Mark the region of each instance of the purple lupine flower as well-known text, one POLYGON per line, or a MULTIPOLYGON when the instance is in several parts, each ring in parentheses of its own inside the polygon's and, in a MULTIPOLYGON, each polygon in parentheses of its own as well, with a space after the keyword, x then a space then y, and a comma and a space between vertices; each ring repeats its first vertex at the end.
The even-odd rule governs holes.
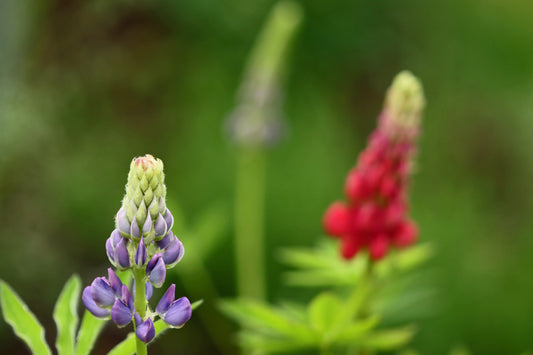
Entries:
POLYGON ((135 256, 135 262, 137 266, 142 267, 146 262, 147 256, 147 252, 143 237, 142 236, 139 242, 137 250, 135 256))
POLYGON ((82 296, 82 301, 85 306, 89 312, 98 318, 103 318, 108 317, 111 313, 110 309, 102 308, 97 305, 93 299, 91 295, 91 286, 87 286, 84 290, 82 296))
POLYGON ((175 295, 175 286, 173 283, 160 300, 156 308, 156 312, 161 318, 166 323, 171 327, 176 328, 181 328, 191 317, 192 311, 190 302, 187 297, 182 297, 174 301, 175 295))
POLYGON ((163 252, 163 259, 165 264, 167 268, 170 268, 177 264, 182 258, 184 254, 184 249, 183 245, 175 235, 172 239, 164 249, 163 252))
POLYGON ((118 277, 111 268, 108 268, 108 276, 109 280, 104 277, 99 277, 94 280, 92 284, 84 289, 82 300, 87 309, 94 315, 97 317, 106 317, 110 315, 110 311, 109 308, 114 304, 116 299, 122 297, 123 291, 122 292, 123 285, 118 277))
POLYGON ((161 287, 164 282, 166 275, 166 269, 164 261, 161 253, 156 253, 148 263, 146 267, 146 275, 149 276, 149 281, 156 287, 161 287))
POLYGON ((135 311, 134 302, 128 289, 127 286, 123 285, 122 290, 122 297, 119 299, 117 298, 114 303, 111 312, 111 317, 113 321, 117 326, 122 327, 128 324, 132 319, 133 315, 135 311))
MULTIPOLYGON (((130 269, 135 273, 142 270, 148 279, 145 283, 145 296, 148 301, 152 296, 154 287, 161 287, 166 277, 166 270, 180 261, 184 253, 183 245, 171 230, 175 220, 165 203, 166 189, 164 182, 163 165, 160 160, 147 155, 132 161, 126 187, 126 193, 121 207, 114 218, 116 227, 106 241, 106 253, 111 263, 120 270, 130 269)), ((148 305, 142 305, 136 311, 133 296, 127 286, 123 284, 113 270, 108 268, 108 278, 98 277, 83 292, 82 300, 87 309, 95 316, 101 318, 109 317, 120 327, 127 326, 134 318, 137 337, 147 344, 156 336, 153 322, 154 314, 148 311, 148 315, 144 321, 139 314, 143 314, 148 305)), ((163 320, 173 327, 181 327, 191 316, 190 301, 184 297, 174 301, 175 285, 171 285, 158 305, 158 313, 163 320)), ((131 290, 135 290, 135 283, 133 283, 131 290)))
POLYGON ((145 343, 149 342, 154 338, 155 334, 155 330, 153 322, 149 316, 144 322, 141 318, 138 313, 135 313, 134 317, 137 329, 136 334, 139 339, 145 343))

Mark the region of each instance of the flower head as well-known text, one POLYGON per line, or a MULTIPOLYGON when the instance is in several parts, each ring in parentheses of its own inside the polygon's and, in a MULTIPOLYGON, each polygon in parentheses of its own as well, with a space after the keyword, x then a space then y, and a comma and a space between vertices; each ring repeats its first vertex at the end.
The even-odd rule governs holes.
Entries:
MULTIPOLYGON (((106 241, 105 246, 107 256, 112 265, 121 270, 129 270, 133 272, 134 282, 131 288, 123 284, 112 269, 108 268, 108 278, 98 277, 83 291, 82 300, 87 309, 96 317, 103 318, 110 317, 117 326, 124 327, 134 319, 137 337, 145 343, 151 342, 155 335, 153 319, 157 314, 172 327, 181 327, 191 316, 190 302, 184 297, 174 301, 174 285, 171 286, 172 298, 164 308, 159 307, 160 313, 153 313, 148 309, 147 302, 152 296, 154 287, 161 287, 165 281, 166 269, 175 266, 184 255, 183 243, 170 231, 175 220, 165 204, 166 188, 164 184, 163 163, 150 155, 132 159, 124 199, 115 219, 116 227, 106 241), (135 305, 134 295, 142 299, 142 289, 135 288, 135 280, 145 283, 144 304, 135 305), (132 294, 131 290, 135 290, 138 295, 132 294)), ((171 297, 168 290, 164 299, 171 297)), ((164 300, 159 305, 165 304, 164 300)))
POLYGON ((372 260, 379 260, 386 255, 390 246, 405 247, 415 242, 418 235, 417 226, 408 217, 407 191, 412 170, 414 156, 416 152, 416 139, 420 131, 420 119, 425 102, 420 82, 411 73, 404 71, 397 75, 387 93, 384 108, 379 118, 378 126, 369 139, 367 148, 360 154, 357 165, 348 174, 345 186, 345 192, 349 203, 335 202, 326 211, 323 220, 326 233, 341 239, 341 252, 344 258, 349 259, 353 257, 363 248, 368 249, 372 260))

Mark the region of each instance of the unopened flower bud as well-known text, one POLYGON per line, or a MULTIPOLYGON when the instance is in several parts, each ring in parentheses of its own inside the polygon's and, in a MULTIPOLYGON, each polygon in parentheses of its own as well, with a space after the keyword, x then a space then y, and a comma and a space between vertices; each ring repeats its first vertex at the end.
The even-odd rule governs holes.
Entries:
POLYGON ((413 139, 418 135, 422 112, 425 106, 425 99, 421 83, 413 74, 408 71, 401 71, 394 79, 387 93, 384 110, 380 122, 380 128, 392 138, 402 138, 413 139))
POLYGON ((153 240, 162 238, 167 232, 169 228, 169 222, 173 220, 166 206, 165 200, 166 194, 166 188, 164 181, 163 165, 162 161, 148 154, 142 157, 134 158, 130 166, 130 170, 126 187, 126 194, 123 200, 122 207, 118 212, 116 218, 116 224, 122 235, 127 238, 132 238, 137 241, 143 236, 145 243, 149 243, 153 240))

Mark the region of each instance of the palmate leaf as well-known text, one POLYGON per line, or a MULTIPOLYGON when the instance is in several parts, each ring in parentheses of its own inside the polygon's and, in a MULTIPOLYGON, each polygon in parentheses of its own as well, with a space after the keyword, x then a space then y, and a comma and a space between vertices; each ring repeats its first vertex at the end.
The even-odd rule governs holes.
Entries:
POLYGON ((44 338, 44 330, 42 326, 27 306, 13 290, 4 281, 0 280, 0 302, 4 318, 8 324, 10 324, 16 335, 24 341, 29 347, 33 354, 40 355, 50 355, 51 351, 44 338))
POLYGON ((89 311, 85 311, 77 337, 76 351, 76 355, 89 355, 96 341, 99 334, 107 321, 106 319, 100 319, 93 316, 89 311))
POLYGON ((332 293, 321 293, 311 301, 308 312, 311 325, 318 333, 325 334, 334 328, 339 317, 338 316, 342 309, 341 301, 332 293))
POLYGON ((54 310, 53 317, 57 327, 57 332, 56 347, 59 354, 74 354, 75 344, 75 334, 78 323, 78 302, 80 298, 81 282, 79 276, 73 275, 66 283, 57 300, 54 310))

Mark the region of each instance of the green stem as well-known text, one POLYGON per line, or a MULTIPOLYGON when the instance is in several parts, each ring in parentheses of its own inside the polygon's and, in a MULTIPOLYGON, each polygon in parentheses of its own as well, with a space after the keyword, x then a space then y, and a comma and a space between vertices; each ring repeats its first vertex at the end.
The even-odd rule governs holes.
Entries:
MULTIPOLYGON (((145 269, 133 269, 133 274, 135 282, 135 289, 134 291, 135 295, 135 299, 134 303, 136 312, 137 312, 143 320, 146 314, 147 303, 145 291, 145 269)), ((143 342, 136 336, 136 355, 147 355, 147 345, 143 342)))
POLYGON ((264 251, 263 221, 264 199, 265 169, 265 157, 260 148, 242 148, 239 158, 236 181, 235 224, 235 243, 236 265, 238 296, 243 297, 260 299, 265 299, 264 251))

